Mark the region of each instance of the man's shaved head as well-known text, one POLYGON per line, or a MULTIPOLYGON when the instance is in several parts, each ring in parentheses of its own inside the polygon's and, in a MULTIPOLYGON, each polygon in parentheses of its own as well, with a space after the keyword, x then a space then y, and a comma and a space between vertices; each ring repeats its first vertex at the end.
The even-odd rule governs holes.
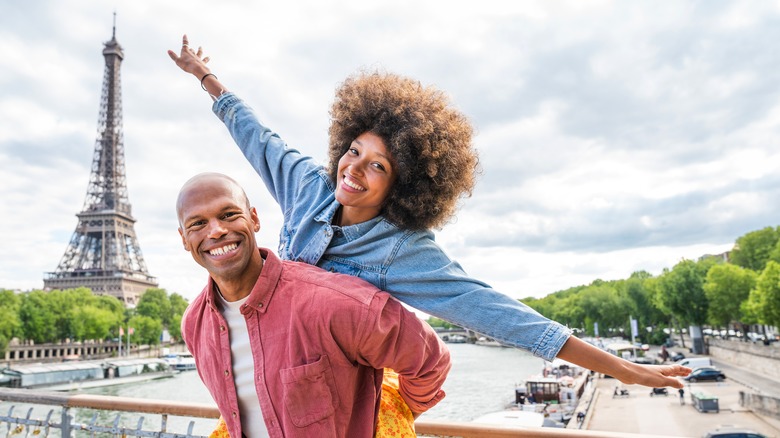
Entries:
POLYGON ((185 200, 190 192, 199 190, 206 185, 220 185, 234 192, 236 199, 241 199, 245 202, 247 210, 251 208, 247 195, 241 186, 232 178, 224 174, 213 172, 205 172, 196 175, 189 179, 182 187, 179 192, 176 205, 176 210, 180 227, 182 224, 182 208, 185 200))

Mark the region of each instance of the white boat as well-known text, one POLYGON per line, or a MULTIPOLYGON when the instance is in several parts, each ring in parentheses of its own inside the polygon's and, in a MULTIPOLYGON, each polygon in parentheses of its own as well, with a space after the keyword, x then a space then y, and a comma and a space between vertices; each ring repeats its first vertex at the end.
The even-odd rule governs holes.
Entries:
POLYGON ((195 370, 196 368, 195 360, 191 353, 187 352, 180 352, 176 353, 169 353, 161 357, 171 366, 171 368, 177 371, 184 371, 195 370))
POLYGON ((73 390, 122 384, 168 377, 173 377, 173 372, 166 361, 159 359, 118 359, 102 361, 85 361, 22 365, 15 365, 0 371, 4 378, 0 380, 4 386, 23 388, 43 388, 53 390, 73 390))
POLYGON ((545 418, 542 413, 519 410, 504 410, 483 415, 473 420, 472 423, 477 423, 491 425, 509 426, 516 427, 543 427, 545 418))
POLYGON ((526 410, 512 409, 485 414, 473 420, 472 423, 476 423, 497 426, 520 427, 551 427, 564 428, 564 424, 548 416, 544 413, 526 410))

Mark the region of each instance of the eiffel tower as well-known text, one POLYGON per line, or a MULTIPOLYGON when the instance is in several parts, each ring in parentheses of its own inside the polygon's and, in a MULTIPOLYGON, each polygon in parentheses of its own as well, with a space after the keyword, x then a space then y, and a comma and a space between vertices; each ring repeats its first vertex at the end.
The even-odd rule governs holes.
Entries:
POLYGON ((114 18, 112 39, 104 44, 103 55, 105 59, 105 66, 97 134, 90 179, 83 209, 78 215, 78 224, 67 248, 55 272, 49 272, 44 275, 44 290, 88 287, 97 295, 112 295, 124 302, 126 306, 134 306, 146 289, 157 286, 156 278, 149 275, 134 230, 135 219, 131 216, 131 207, 128 198, 125 176, 120 70, 124 54, 115 36, 116 27, 114 18))

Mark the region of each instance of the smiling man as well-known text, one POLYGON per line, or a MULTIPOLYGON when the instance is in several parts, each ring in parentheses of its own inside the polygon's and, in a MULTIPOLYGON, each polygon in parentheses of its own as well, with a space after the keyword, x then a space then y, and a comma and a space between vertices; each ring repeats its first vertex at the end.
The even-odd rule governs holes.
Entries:
POLYGON ((261 229, 256 209, 250 206, 244 190, 232 179, 219 173, 198 174, 183 185, 177 201, 179 231, 185 248, 210 275, 207 285, 189 306, 182 320, 182 336, 196 361, 198 373, 217 404, 232 437, 373 437, 382 387, 383 368, 390 368, 398 372, 400 395, 415 415, 432 407, 444 397, 441 386, 450 368, 449 352, 432 329, 387 294, 358 278, 328 272, 307 264, 281 260, 267 249, 257 247, 254 235, 261 229))

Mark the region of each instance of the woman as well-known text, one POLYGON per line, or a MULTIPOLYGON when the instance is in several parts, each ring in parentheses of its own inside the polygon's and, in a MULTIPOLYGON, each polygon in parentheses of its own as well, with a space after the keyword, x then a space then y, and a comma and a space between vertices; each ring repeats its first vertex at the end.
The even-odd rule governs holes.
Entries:
POLYGON ((622 360, 570 335, 568 329, 480 281, 470 277, 436 245, 431 228, 441 227, 452 217, 459 197, 471 193, 479 159, 471 143, 472 129, 467 119, 450 105, 444 93, 407 78, 391 74, 369 73, 350 77, 338 88, 331 113, 329 164, 326 169, 290 147, 260 122, 251 109, 227 89, 208 68, 201 48, 191 49, 185 34, 180 54, 168 50, 169 55, 183 71, 193 74, 214 101, 213 109, 282 208, 284 224, 280 234, 280 257, 310 263, 332 271, 359 276, 415 308, 524 350, 549 361, 557 357, 590 369, 610 375, 627 384, 681 387, 677 378, 691 371, 681 366, 646 366, 622 360))

